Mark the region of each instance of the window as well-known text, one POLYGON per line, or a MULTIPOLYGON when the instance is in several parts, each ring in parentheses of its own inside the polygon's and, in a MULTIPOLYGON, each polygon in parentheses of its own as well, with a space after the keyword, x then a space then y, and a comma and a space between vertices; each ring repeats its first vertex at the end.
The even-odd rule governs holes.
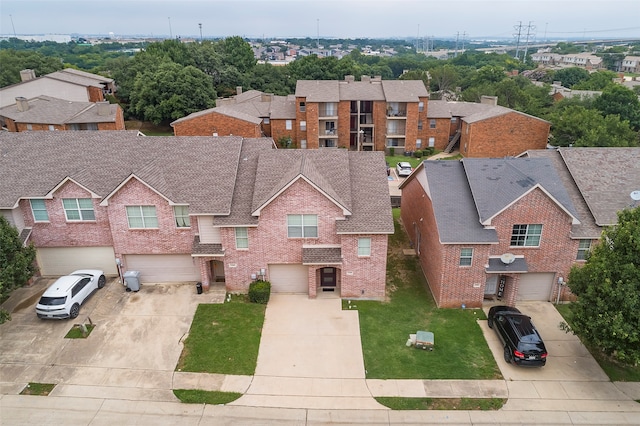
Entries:
POLYGON ((53 125, 48 125, 48 130, 51 131, 55 131, 55 126, 53 125))
POLYGON ((302 139, 300 142, 300 148, 302 149, 306 149, 307 147, 307 141, 306 139, 302 139))
POLYGON ((371 256, 371 238, 358 238, 358 256, 371 256))
POLYGON ((591 244, 591 240, 580 240, 577 255, 576 260, 586 260, 586 257, 590 250, 591 244))
POLYGON ((422 130, 423 128, 423 123, 420 119, 418 122, 418 130, 422 130))
POLYGON ((127 206, 126 210, 129 228, 158 228, 158 221, 156 213, 156 206, 127 206))
POLYGON ((423 112, 424 110, 424 102, 419 102, 418 104, 419 112, 423 112))
POLYGON ((263 123, 266 124, 270 124, 270 118, 266 117, 263 119, 263 123))
POLYGON ((540 243, 541 234, 542 228, 542 224, 534 224, 530 225, 514 225, 512 232, 510 245, 513 246, 538 247, 540 243))
POLYGON ((236 249, 247 249, 248 247, 248 231, 246 227, 241 227, 239 228, 235 228, 236 249))
POLYGON ((48 221, 49 219, 48 214, 46 208, 44 199, 32 199, 30 201, 33 217, 35 222, 48 221))
POLYGON ((431 129, 435 129, 436 127, 436 121, 435 119, 431 119, 430 118, 429 125, 431 129))
POLYGON ((300 122, 300 130, 302 131, 306 131, 306 121, 302 120, 300 122))
POLYGON ((318 238, 317 219, 317 215, 307 214, 302 215, 287 215, 288 235, 289 238, 318 238))
POLYGON ((176 227, 181 228, 186 228, 190 227, 190 220, 188 210, 188 206, 174 206, 174 215, 176 227))
POLYGON ((422 140, 420 139, 416 139, 416 149, 420 149, 422 146, 422 140))
POLYGON ((33 127, 32 124, 27 124, 27 130, 31 131, 32 129, 33 131, 33 127))
POLYGON ((286 120, 285 124, 286 126, 286 130, 292 130, 292 120, 286 120))
POLYGON ((301 112, 305 112, 306 110, 306 103, 304 102, 300 102, 299 105, 299 111, 301 112))
POLYGON ((434 147, 435 145, 435 137, 429 137, 428 141, 429 145, 429 147, 434 147))
POLYGON ((472 266, 473 248, 462 248, 460 254, 459 262, 459 266, 472 266))
POLYGON ((89 198, 84 198, 78 199, 73 198, 69 199, 63 199, 63 207, 65 211, 66 221, 84 221, 95 220, 95 215, 94 213, 92 200, 89 198))
POLYGON ((452 117, 451 119, 451 123, 457 123, 457 117, 452 117))
POLYGON ((329 102, 324 104, 325 110, 325 116, 336 116, 337 114, 337 104, 333 102, 329 102))

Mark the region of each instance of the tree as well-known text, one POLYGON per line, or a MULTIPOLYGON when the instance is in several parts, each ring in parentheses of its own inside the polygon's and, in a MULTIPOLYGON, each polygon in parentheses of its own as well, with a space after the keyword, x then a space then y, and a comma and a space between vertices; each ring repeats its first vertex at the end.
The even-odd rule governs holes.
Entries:
POLYGON ((623 86, 615 84, 605 89, 601 95, 594 102, 594 107, 600 111, 604 115, 617 115, 622 120, 628 120, 633 130, 640 130, 640 101, 635 93, 623 86))
POLYGON ((35 71, 37 77, 54 72, 63 69, 63 65, 59 58, 53 57, 47 57, 39 53, 31 51, 16 51, 9 49, 5 50, 3 48, 0 52, 0 62, 2 65, 0 68, 0 87, 2 87, 21 82, 20 71, 26 69, 31 69, 35 71))
POLYGON ((619 211, 617 225, 605 229, 599 243, 595 246, 583 267, 576 266, 570 271, 568 286, 578 299, 571 307, 572 314, 572 325, 570 331, 592 344, 600 348, 606 353, 621 361, 637 365, 640 360, 640 207, 619 211))
POLYGON ((213 107, 215 103, 216 95, 211 78, 198 69, 192 66, 185 67, 172 62, 165 62, 160 65, 157 70, 153 70, 139 74, 136 78, 133 90, 130 96, 132 110, 137 116, 156 124, 180 118, 194 112, 213 107))
POLYGON ((224 61, 229 64, 234 66, 241 73, 245 73, 251 71, 256 64, 256 60, 250 45, 239 36, 233 36, 225 39, 221 41, 222 51, 224 55, 224 61))
MULTIPOLYGON (((32 277, 36 270, 34 264, 36 253, 35 248, 31 245, 25 247, 21 240, 17 229, 9 223, 7 219, 0 215, 0 300, 4 300, 14 289, 21 287, 32 277)), ((0 315, 0 323, 9 318, 6 313, 0 315)))
POLYGON ((590 74, 588 79, 579 83, 575 84, 572 88, 578 90, 602 90, 609 86, 614 85, 614 79, 619 78, 618 74, 612 71, 602 70, 590 74))
POLYGON ((564 87, 571 88, 575 85, 581 82, 589 79, 589 72, 585 69, 577 67, 571 67, 556 71, 553 75, 553 81, 560 81, 564 87))

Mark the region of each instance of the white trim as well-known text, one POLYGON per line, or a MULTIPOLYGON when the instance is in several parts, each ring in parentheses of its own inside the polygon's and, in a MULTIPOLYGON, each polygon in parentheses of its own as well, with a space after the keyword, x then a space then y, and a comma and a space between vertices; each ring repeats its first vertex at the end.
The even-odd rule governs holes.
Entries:
MULTIPOLYGON (((108 206, 108 200, 125 185, 132 179, 134 178, 148 188, 154 192, 167 201, 170 205, 174 205, 171 200, 158 191, 148 184, 143 180, 138 177, 133 173, 124 180, 111 192, 100 202, 99 206, 108 206)), ((183 203, 178 205, 184 205, 183 203)))
POLYGON ((487 226, 491 225, 491 220, 512 206, 521 199, 523 198, 537 188, 544 192, 546 195, 570 217, 572 218, 572 224, 576 225, 581 223, 578 218, 577 218, 572 214, 555 198, 541 185, 538 183, 528 190, 524 192, 521 196, 515 199, 514 200, 485 221, 480 224, 487 226))
POLYGON ((68 182, 72 182, 91 194, 91 198, 101 198, 101 196, 97 194, 68 176, 65 178, 57 185, 43 197, 38 198, 53 199, 53 194, 59 189, 66 183, 68 182))
POLYGON ((256 209, 252 212, 252 216, 260 216, 261 210, 263 209, 290 187, 300 179, 302 179, 305 181, 324 196, 335 205, 340 208, 345 216, 350 216, 351 212, 343 206, 312 182, 306 177, 302 174, 299 174, 294 178, 286 185, 278 191, 266 201, 256 209))

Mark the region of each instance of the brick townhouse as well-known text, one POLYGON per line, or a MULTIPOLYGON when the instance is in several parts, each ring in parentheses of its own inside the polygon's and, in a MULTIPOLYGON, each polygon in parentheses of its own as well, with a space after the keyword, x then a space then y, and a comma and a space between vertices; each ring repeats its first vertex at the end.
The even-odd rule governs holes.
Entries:
POLYGON ((0 108, 0 123, 4 129, 10 132, 35 131, 82 130, 125 130, 124 117, 122 109, 118 104, 111 104, 107 101, 93 102, 77 102, 60 99, 44 95, 41 95, 31 99, 20 97, 16 98, 16 103, 0 108))
POLYGON ((78 268, 102 268, 109 275, 118 275, 117 258, 123 270, 140 270, 142 284, 201 281, 204 287, 223 284, 230 292, 246 292, 252 279, 270 279, 273 292, 299 292, 314 297, 320 292, 331 292, 344 297, 382 299, 385 294, 387 238, 394 231, 383 155, 379 153, 275 150, 271 139, 232 137, 143 137, 134 132, 29 132, 0 134, 0 213, 19 229, 25 242, 35 244, 41 275, 62 275, 78 268))
POLYGON ((99 102, 105 100, 105 95, 115 93, 116 87, 113 79, 78 70, 68 68, 63 70, 54 72, 37 78, 35 72, 30 69, 20 71, 21 82, 8 86, 0 88, 0 108, 13 104, 18 97, 29 99, 43 95, 76 102, 99 102))
POLYGON ((640 148, 563 148, 556 150, 530 150, 522 158, 484 159, 464 159, 460 161, 425 161, 401 184, 402 194, 401 217, 437 304, 441 307, 480 307, 485 299, 500 300, 510 305, 523 300, 553 300, 571 297, 565 285, 570 268, 583 262, 591 246, 598 241, 603 227, 617 223, 616 212, 634 204, 628 194, 638 189, 640 182, 640 148))
POLYGON ((295 95, 276 96, 253 90, 244 92, 238 87, 236 96, 217 100, 218 107, 191 114, 171 123, 175 135, 237 135, 245 137, 268 136, 277 142, 289 138, 291 146, 306 149, 331 148, 346 148, 352 151, 381 151, 397 154, 409 153, 429 147, 450 151, 456 147, 466 157, 500 157, 520 154, 529 149, 542 149, 546 147, 550 124, 544 120, 497 105, 497 98, 484 96, 481 103, 429 101, 427 89, 421 80, 383 80, 379 77, 364 76, 357 82, 351 75, 342 80, 302 80, 297 82, 295 95))

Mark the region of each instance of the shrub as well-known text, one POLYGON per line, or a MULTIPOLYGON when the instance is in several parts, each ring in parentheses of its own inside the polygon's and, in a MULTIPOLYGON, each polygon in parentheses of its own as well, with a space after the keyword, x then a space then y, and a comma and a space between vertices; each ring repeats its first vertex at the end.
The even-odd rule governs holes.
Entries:
POLYGON ((395 148, 393 147, 389 147, 389 156, 394 156, 395 154, 395 148))
POLYGON ((423 151, 419 150, 416 150, 413 154, 415 158, 421 158, 423 155, 423 151))
POLYGON ((268 303, 270 297, 270 293, 271 285, 269 281, 258 280, 251 283, 249 289, 249 301, 253 303, 266 304, 268 303))
POLYGON ((432 147, 428 147, 423 150, 423 156, 427 157, 433 155, 434 151, 434 148, 432 147))

